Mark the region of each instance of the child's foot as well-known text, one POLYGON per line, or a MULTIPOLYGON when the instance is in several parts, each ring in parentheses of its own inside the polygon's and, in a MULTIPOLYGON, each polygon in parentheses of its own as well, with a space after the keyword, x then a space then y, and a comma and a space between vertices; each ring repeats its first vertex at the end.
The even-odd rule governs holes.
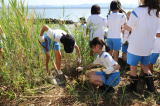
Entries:
POLYGON ((115 91, 113 87, 110 87, 106 85, 103 85, 99 87, 99 90, 103 92, 114 92, 115 91))
POLYGON ((57 85, 61 86, 65 86, 66 82, 66 78, 65 78, 64 74, 60 74, 56 76, 55 75, 55 79, 57 83, 57 85))

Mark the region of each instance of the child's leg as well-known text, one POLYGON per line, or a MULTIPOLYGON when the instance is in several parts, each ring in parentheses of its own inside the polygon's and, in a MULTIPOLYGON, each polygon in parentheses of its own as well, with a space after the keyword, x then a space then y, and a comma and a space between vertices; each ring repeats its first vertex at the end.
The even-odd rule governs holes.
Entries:
POLYGON ((127 54, 123 52, 122 55, 122 57, 123 61, 127 61, 127 54))
POLYGON ((109 53, 112 57, 113 55, 113 42, 111 38, 108 38, 106 41, 106 43, 110 49, 109 53))
POLYGON ((119 52, 121 49, 121 39, 119 38, 117 39, 113 39, 113 51, 114 49, 113 56, 114 60, 118 62, 119 52))
POLYGON ((91 83, 97 86, 102 86, 103 84, 101 76, 97 75, 96 76, 96 72, 89 72, 87 75, 90 83, 91 83))
POLYGON ((48 67, 49 62, 50 58, 50 54, 49 54, 51 43, 51 39, 47 36, 43 35, 46 37, 44 38, 48 40, 44 42, 43 41, 42 46, 47 48, 43 48, 43 50, 46 56, 46 60, 45 63, 46 61, 45 67, 46 65, 46 70, 49 76, 51 73, 51 72, 48 67), (47 52, 47 50, 48 50, 48 51, 47 52))
POLYGON ((137 72, 137 67, 139 60, 140 62, 141 57, 139 56, 133 55, 135 54, 128 53, 127 56, 127 62, 130 66, 130 72, 129 70, 130 80, 131 80, 130 84, 126 86, 126 89, 130 91, 136 91, 137 92, 138 77, 137 72))
POLYGON ((157 61, 159 56, 159 53, 152 53, 150 56, 150 61, 149 68, 151 71, 152 73, 154 71, 153 67, 154 65, 154 63, 155 65, 157 61))
POLYGON ((58 50, 56 50, 54 51, 56 60, 56 65, 58 70, 61 70, 61 52, 58 50))
POLYGON ((127 53, 128 45, 127 44, 123 44, 122 47, 122 59, 125 61, 127 61, 127 53))
POLYGON ((142 65, 142 69, 144 73, 144 79, 147 85, 147 87, 148 91, 153 92, 155 92, 155 90, 153 78, 152 74, 148 66, 146 65, 142 65))
POLYGON ((45 63, 47 73, 50 75, 51 74, 49 69, 48 66, 50 58, 50 56, 49 52, 46 52, 46 65, 45 63))
POLYGON ((119 84, 120 80, 120 72, 116 72, 111 74, 110 74, 107 79, 106 78, 104 82, 105 84, 106 85, 110 87, 113 87, 119 84))
MULTIPOLYGON (((61 70, 61 56, 62 58, 60 50, 60 44, 58 42, 54 42, 53 44, 53 48, 55 55, 56 62, 56 66, 58 70, 59 71, 61 70)), ((61 72, 59 72, 59 73, 63 73, 61 72)))
POLYGON ((113 56, 114 60, 118 62, 119 52, 120 51, 115 51, 114 49, 113 56))

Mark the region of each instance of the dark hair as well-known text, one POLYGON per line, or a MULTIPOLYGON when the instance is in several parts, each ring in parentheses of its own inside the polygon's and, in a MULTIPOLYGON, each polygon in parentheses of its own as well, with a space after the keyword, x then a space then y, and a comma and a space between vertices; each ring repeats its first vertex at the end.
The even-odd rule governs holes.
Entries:
POLYGON ((110 12, 115 10, 119 10, 120 13, 125 13, 126 15, 126 13, 122 8, 122 6, 119 0, 113 0, 110 4, 110 9, 108 14, 110 14, 110 12))
POLYGON ((74 49, 75 41, 75 40, 72 35, 66 34, 66 35, 62 33, 63 35, 60 40, 61 43, 63 44, 65 52, 68 53, 72 53, 74 49))
POLYGON ((101 9, 99 5, 96 4, 92 6, 91 8, 91 12, 92 16, 94 14, 100 14, 101 9))
POLYGON ((156 12, 156 16, 159 17, 160 17, 159 15, 160 9, 160 0, 144 0, 144 4, 141 6, 139 7, 148 7, 148 14, 150 15, 151 10, 156 9, 157 11, 156 12))
POLYGON ((103 48, 104 45, 105 47, 106 52, 108 52, 110 51, 109 47, 105 44, 103 40, 98 38, 99 37, 94 38, 93 40, 89 42, 90 48, 94 47, 94 46, 99 45, 103 48))
POLYGON ((117 0, 113 0, 110 5, 110 10, 112 11, 116 10, 120 10, 121 8, 121 3, 117 0))
POLYGON ((80 17, 82 18, 78 18, 82 21, 84 21, 85 24, 86 22, 86 21, 85 17, 80 17))

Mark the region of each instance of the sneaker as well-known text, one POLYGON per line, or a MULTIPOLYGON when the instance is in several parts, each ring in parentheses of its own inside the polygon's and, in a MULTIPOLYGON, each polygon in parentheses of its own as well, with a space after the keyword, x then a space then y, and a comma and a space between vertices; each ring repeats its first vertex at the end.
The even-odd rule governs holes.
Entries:
POLYGON ((65 78, 64 74, 60 74, 56 76, 55 79, 57 83, 57 85, 61 86, 65 86, 66 82, 66 78, 65 78))

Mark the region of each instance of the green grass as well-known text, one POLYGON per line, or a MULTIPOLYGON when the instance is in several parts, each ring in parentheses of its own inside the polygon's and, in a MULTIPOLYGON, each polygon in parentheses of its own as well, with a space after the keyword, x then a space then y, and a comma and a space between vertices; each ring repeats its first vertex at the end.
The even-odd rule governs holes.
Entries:
MULTIPOLYGON (((6 96, 13 95, 14 97, 14 93, 18 93, 27 91, 27 89, 33 88, 37 85, 37 81, 40 81, 45 80, 45 76, 46 76, 44 64, 45 64, 44 54, 42 50, 42 48, 39 44, 38 41, 40 30, 43 24, 46 24, 42 21, 33 19, 35 19, 41 18, 37 16, 39 15, 33 14, 29 14, 28 12, 28 8, 24 6, 24 2, 23 1, 17 2, 17 0, 9 0, 9 7, 8 7, 4 5, 4 1, 3 0, 1 1, 2 7, 2 8, 0 12, 1 19, 0 20, 0 24, 2 29, 6 36, 6 39, 3 39, 4 44, 4 48, 3 59, 0 59, 0 74, 1 86, 7 86, 8 90, 7 94, 6 91, 0 90, 0 95, 2 96, 6 96), (10 93, 11 88, 13 93, 10 93)), ((48 26, 63 29, 75 34, 74 35, 77 40, 77 44, 83 47, 80 49, 83 50, 82 53, 82 57, 84 60, 83 65, 88 64, 88 60, 90 60, 86 51, 88 51, 88 42, 82 37, 81 33, 76 30, 77 29, 69 30, 67 29, 66 25, 60 24, 62 25, 55 25, 53 24, 48 26)), ((73 67, 74 60, 75 62, 76 60, 76 55, 64 54, 63 48, 62 47, 62 52, 63 56, 64 57, 66 62, 70 61, 70 66, 73 67)), ((54 58, 53 52, 51 50, 52 58, 52 62, 54 58)), ((53 68, 51 61, 48 67, 53 68)))

